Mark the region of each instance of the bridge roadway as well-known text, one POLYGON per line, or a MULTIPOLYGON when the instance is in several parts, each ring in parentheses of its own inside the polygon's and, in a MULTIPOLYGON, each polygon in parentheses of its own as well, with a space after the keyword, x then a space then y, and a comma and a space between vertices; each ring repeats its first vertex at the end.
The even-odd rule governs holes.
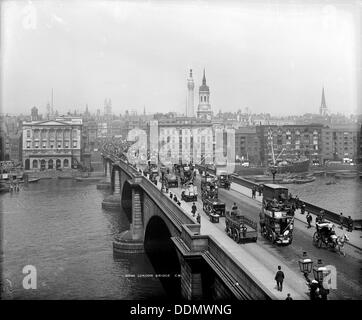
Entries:
MULTIPOLYGON (((307 252, 309 257, 315 262, 320 258, 325 265, 334 265, 337 270, 337 290, 330 290, 329 299, 341 300, 352 299, 361 299, 362 293, 361 251, 345 245, 346 253, 345 257, 329 249, 322 248, 318 248, 313 245, 312 239, 315 229, 307 229, 306 224, 296 219, 292 245, 286 246, 281 246, 273 245, 259 234, 257 242, 259 246, 263 248, 278 260, 284 262, 289 268, 295 272, 300 272, 299 269, 298 261, 303 251, 307 252)), ((225 203, 230 208, 235 201, 243 214, 259 222, 259 215, 261 203, 237 191, 240 186, 236 184, 232 183, 230 192, 224 189, 219 189, 219 199, 225 203)), ((196 184, 200 190, 200 182, 197 177, 196 184)), ((225 225, 223 218, 220 223, 222 229, 225 225)))
MULTIPOLYGON (((332 300, 352 300, 361 299, 362 291, 361 252, 351 247, 347 248, 345 257, 329 249, 315 247, 312 242, 312 238, 315 228, 307 229, 305 223, 295 219, 293 242, 290 246, 280 246, 274 245, 262 237, 259 232, 257 243, 237 244, 225 234, 225 218, 220 218, 220 222, 216 224, 210 222, 208 217, 203 211, 201 197, 199 196, 196 205, 201 217, 201 234, 213 236, 225 246, 229 252, 248 268, 270 291, 274 293, 277 299, 283 299, 288 292, 296 299, 306 299, 308 290, 305 281, 300 272, 298 263, 303 251, 307 252, 309 257, 315 262, 320 258, 325 265, 334 265, 337 269, 337 290, 331 290, 328 298, 332 300), (286 277, 282 294, 277 291, 274 276, 278 265, 281 265, 286 277)), ((235 201, 243 214, 259 222, 260 202, 253 199, 237 191, 240 186, 232 183, 231 190, 219 189, 219 199, 226 203, 227 208, 230 208, 235 201)), ((181 206, 191 215, 192 202, 181 201, 181 206)), ((176 194, 181 200, 181 188, 172 188, 168 191, 176 194)), ((196 181, 199 193, 201 188, 199 176, 196 181)), ((161 189, 161 183, 158 183, 158 188, 161 189)))
MULTIPOLYGON (((269 249, 262 246, 258 243, 238 244, 226 235, 224 230, 225 226, 224 218, 220 218, 220 223, 216 224, 210 222, 206 214, 203 212, 201 198, 199 197, 196 205, 201 217, 201 227, 200 234, 212 236, 223 245, 228 252, 242 264, 271 292, 275 299, 285 300, 287 293, 290 293, 294 300, 302 300, 309 299, 306 283, 300 272, 292 269, 277 257, 269 252, 269 249), (286 277, 284 284, 283 291, 279 292, 276 287, 276 283, 274 278, 278 265, 281 265, 286 277)), ((192 202, 187 202, 181 201, 181 207, 192 216, 191 211, 192 202)), ((172 188, 168 191, 176 195, 181 200, 181 188, 172 188)), ((161 190, 161 183, 158 181, 157 187, 161 190)))

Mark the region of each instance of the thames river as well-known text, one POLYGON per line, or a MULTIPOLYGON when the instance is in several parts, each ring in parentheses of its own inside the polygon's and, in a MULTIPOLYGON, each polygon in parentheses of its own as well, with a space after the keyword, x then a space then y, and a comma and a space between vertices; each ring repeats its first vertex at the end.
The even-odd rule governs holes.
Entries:
POLYGON ((354 219, 362 219, 362 180, 358 178, 354 179, 335 179, 336 184, 325 184, 333 179, 330 177, 317 177, 314 182, 303 184, 290 184, 284 185, 290 190, 293 195, 297 195, 301 198, 309 202, 327 209, 334 212, 338 213, 342 212, 346 216, 350 215, 354 219))
POLYGON ((101 202, 106 194, 96 189, 95 183, 76 182, 72 180, 57 180, 49 179, 25 186, 17 193, 7 193, 0 196, 1 221, 3 225, 2 268, 5 292, 1 297, 7 299, 149 299, 165 299, 167 294, 147 254, 113 256, 112 242, 118 233, 129 228, 129 222, 123 212, 109 212, 101 209, 101 202), (27 265, 35 266, 37 273, 37 290, 24 290, 22 284, 23 279, 22 268, 27 265))

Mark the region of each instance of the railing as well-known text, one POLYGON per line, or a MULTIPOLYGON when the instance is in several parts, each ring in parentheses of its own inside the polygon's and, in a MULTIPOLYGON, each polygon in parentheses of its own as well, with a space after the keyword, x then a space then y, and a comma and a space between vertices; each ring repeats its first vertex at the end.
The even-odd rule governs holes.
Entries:
POLYGON ((147 177, 142 176, 142 179, 140 184, 142 188, 151 198, 164 213, 174 224, 181 233, 182 224, 195 224, 195 221, 191 217, 186 214, 182 208, 175 204, 175 202, 168 197, 159 190, 156 185, 146 178, 147 177))

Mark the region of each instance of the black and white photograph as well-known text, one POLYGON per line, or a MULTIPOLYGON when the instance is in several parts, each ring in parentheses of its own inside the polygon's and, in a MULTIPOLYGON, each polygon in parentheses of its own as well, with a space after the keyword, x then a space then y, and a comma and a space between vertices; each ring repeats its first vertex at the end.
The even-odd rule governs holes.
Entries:
POLYGON ((362 0, 243 0, 135 0, 32 0, 5 0, 0 2, 0 219, 1 233, 0 244, 1 300, 111 300, 132 302, 124 312, 133 319, 159 318, 170 319, 194 316, 224 316, 235 314, 234 306, 245 300, 261 301, 292 300, 362 300, 362 0))

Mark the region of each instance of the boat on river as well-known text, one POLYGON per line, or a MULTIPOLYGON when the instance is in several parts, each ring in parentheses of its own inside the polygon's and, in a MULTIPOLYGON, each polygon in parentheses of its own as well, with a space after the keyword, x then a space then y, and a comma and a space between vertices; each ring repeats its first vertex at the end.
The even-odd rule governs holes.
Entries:
POLYGON ((335 178, 342 179, 353 179, 357 177, 357 173, 349 172, 350 173, 346 172, 348 173, 336 173, 335 178))
POLYGON ((87 182, 85 181, 92 182, 97 182, 103 179, 105 177, 77 177, 74 179, 78 182, 87 182))
POLYGON ((317 179, 314 177, 306 177, 304 178, 298 178, 294 179, 294 183, 297 184, 303 184, 313 182, 317 179))

